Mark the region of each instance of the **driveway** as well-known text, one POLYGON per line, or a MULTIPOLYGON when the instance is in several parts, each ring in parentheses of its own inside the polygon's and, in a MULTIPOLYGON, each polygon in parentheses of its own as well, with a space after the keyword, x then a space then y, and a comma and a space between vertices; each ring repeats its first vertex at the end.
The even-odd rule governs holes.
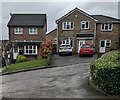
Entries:
MULTIPOLYGON (((105 98, 107 97, 95 91, 92 87, 88 85, 88 79, 90 75, 89 70, 89 64, 91 63, 80 63, 78 64, 70 65, 62 67, 58 67, 46 69, 30 71, 26 72, 16 73, 18 74, 7 75, 2 77, 2 90, 1 92, 2 96, 12 98, 83 98, 105 98)), ((0 77, 1 79, 1 75, 0 77)), ((107 100, 106 98, 105 100, 107 100)))
POLYGON ((52 60, 52 65, 55 66, 59 66, 60 67, 64 66, 77 64, 82 63, 87 63, 92 61, 96 59, 97 59, 97 55, 92 56, 94 57, 87 56, 81 57, 80 58, 78 54, 75 54, 71 56, 65 56, 53 55, 52 60))

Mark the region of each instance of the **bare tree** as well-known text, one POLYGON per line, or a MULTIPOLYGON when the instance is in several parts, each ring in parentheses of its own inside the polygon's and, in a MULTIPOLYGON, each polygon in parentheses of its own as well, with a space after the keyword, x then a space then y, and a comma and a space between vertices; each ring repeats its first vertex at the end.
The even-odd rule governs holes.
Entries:
POLYGON ((3 40, 2 43, 3 55, 4 59, 5 57, 6 68, 10 63, 9 59, 10 61, 10 55, 12 51, 11 42, 6 40, 3 40))

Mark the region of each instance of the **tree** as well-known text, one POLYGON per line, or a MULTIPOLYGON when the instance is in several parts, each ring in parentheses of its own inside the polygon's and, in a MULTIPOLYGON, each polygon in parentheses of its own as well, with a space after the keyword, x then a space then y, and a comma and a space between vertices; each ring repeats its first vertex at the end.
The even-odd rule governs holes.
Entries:
POLYGON ((53 39, 47 39, 46 41, 42 42, 40 49, 40 54, 42 58, 46 58, 50 59, 52 51, 53 45, 53 39))
POLYGON ((10 58, 11 51, 12 53, 12 49, 11 45, 12 45, 10 41, 4 40, 2 42, 3 57, 5 58, 6 68, 10 63, 9 59, 10 61, 9 57, 10 58))

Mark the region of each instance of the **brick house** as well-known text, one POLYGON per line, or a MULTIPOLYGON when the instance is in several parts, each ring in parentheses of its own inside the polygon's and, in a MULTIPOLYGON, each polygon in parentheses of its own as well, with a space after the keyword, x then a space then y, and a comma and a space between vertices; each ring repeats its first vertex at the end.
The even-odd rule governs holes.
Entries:
POLYGON ((53 49, 53 54, 56 54, 57 52, 57 28, 55 28, 55 29, 46 34, 46 39, 48 39, 52 38, 54 40, 53 49))
POLYGON ((117 25, 120 25, 120 24, 119 20, 108 16, 102 15, 91 15, 98 20, 96 23, 96 41, 95 39, 96 43, 95 41, 96 45, 95 43, 96 51, 99 52, 103 53, 105 52, 118 49, 119 41, 119 29, 120 27, 117 25))
POLYGON ((77 8, 74 9, 63 16, 57 20, 56 21, 58 32, 57 30, 58 42, 58 49, 61 43, 62 44, 70 44, 73 48, 73 53, 77 53, 79 50, 81 46, 81 45, 86 43, 89 44, 93 44, 95 46, 96 52, 106 52, 106 48, 108 50, 116 49, 117 49, 118 45, 117 43, 118 37, 118 19, 112 18, 107 16, 99 15, 90 15, 83 11, 77 8), (103 44, 102 40, 105 41, 104 44, 105 45, 104 48, 101 48, 100 43, 103 44), (107 45, 109 45, 109 49, 107 47, 107 45))
POLYGON ((11 17, 9 21, 7 27, 8 25, 9 33, 9 39, 12 43, 13 51, 12 58, 15 59, 16 59, 17 55, 22 54, 23 54, 29 58, 30 59, 35 59, 39 57, 40 57, 40 55, 39 48, 41 43, 46 40, 47 23, 46 18, 46 14, 11 14, 11 17))

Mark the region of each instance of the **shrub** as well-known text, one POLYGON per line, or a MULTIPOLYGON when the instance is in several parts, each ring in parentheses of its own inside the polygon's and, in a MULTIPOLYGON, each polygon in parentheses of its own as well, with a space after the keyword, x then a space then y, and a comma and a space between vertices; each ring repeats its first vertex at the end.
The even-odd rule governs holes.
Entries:
POLYGON ((97 86, 102 90, 107 93, 113 95, 117 95, 115 94, 119 95, 120 93, 120 59, 119 61, 118 57, 119 59, 118 52, 114 51, 116 52, 112 52, 112 54, 108 53, 107 53, 100 58, 91 63, 90 68, 91 70, 90 71, 92 79, 97 86))
POLYGON ((52 39, 48 39, 41 44, 40 53, 42 58, 47 58, 51 57, 53 46, 53 40, 52 39))
POLYGON ((17 58, 16 63, 29 61, 29 59, 23 55, 18 55, 17 58))

